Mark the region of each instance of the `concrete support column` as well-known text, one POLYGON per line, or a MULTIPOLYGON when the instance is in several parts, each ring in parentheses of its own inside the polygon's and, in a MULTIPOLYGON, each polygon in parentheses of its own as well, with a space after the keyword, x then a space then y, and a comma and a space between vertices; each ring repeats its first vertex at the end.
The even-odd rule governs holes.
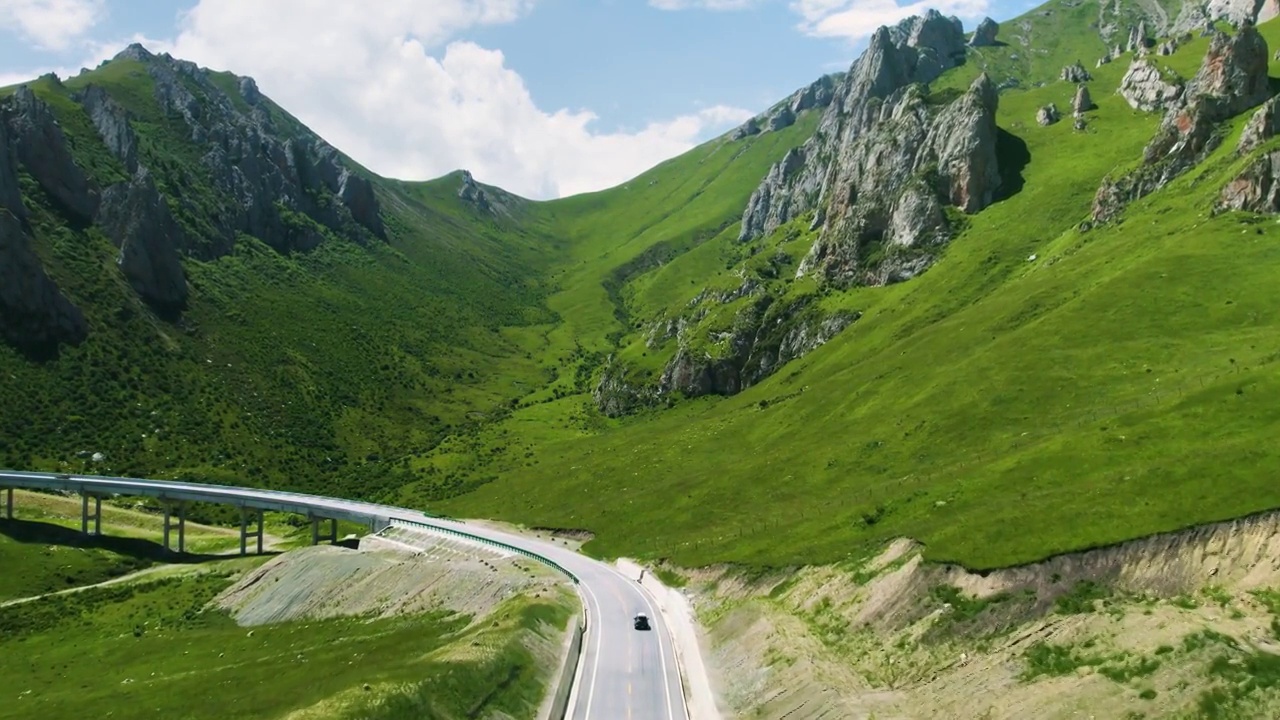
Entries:
POLYGON ((5 510, 5 518, 11 521, 14 517, 14 488, 5 488, 6 495, 5 510))
POLYGON ((90 534, 89 525, 91 519, 93 522, 93 536, 101 536, 101 497, 93 493, 82 492, 82 533, 87 535, 90 534), (94 506, 92 514, 89 508, 91 499, 94 506))
POLYGON ((263 513, 261 510, 253 510, 243 507, 241 509, 241 546, 240 553, 242 556, 247 555, 247 542, 249 537, 255 537, 257 542, 257 554, 261 555, 263 552, 263 524, 264 526, 263 513), (256 532, 249 532, 249 520, 251 515, 256 516, 256 532))
POLYGON ((331 543, 336 543, 337 539, 337 519, 328 519, 330 524, 330 528, 326 535, 321 536, 319 527, 322 520, 325 519, 315 516, 311 516, 312 540, 312 545, 317 545, 322 541, 327 541, 331 543))
POLYGON ((171 551, 170 540, 172 525, 173 510, 177 510, 177 527, 178 543, 177 552, 181 554, 185 553, 185 503, 180 501, 176 502, 163 501, 164 507, 164 525, 163 544, 166 552, 171 551))

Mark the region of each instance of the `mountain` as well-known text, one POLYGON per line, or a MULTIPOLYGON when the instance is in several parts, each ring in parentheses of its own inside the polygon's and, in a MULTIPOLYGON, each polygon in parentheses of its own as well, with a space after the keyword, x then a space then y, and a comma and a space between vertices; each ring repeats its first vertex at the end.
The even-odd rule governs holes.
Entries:
POLYGON ((387 180, 357 166, 261 94, 253 82, 133 47, 99 68, 62 81, 49 76, 0 93, 0 306, 3 310, 0 464, 232 481, 347 495, 593 533, 592 551, 703 564, 787 565, 842 561, 889 537, 914 537, 930 558, 988 569, 1280 506, 1265 469, 1274 466, 1274 312, 1277 123, 1271 50, 1280 38, 1270 5, 1051 2, 1016 19, 967 31, 958 20, 931 11, 877 31, 848 72, 819 78, 736 129, 613 189, 539 203, 479 183, 464 170, 425 184, 387 180))

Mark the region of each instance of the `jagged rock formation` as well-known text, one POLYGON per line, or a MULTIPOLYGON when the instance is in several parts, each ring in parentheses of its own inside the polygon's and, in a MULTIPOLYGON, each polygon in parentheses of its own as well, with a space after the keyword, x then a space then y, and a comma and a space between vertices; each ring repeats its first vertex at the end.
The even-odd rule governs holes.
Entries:
POLYGON ((1209 0, 1206 9, 1206 15, 1213 19, 1224 19, 1237 26, 1247 23, 1260 23, 1277 16, 1280 11, 1280 4, 1275 0, 1209 0))
POLYGON ((822 233, 802 263, 798 274, 813 272, 838 283, 886 284, 913 277, 933 261, 929 250, 947 241, 951 230, 941 204, 946 203, 970 214, 990 205, 1000 181, 996 155, 996 90, 985 73, 961 96, 935 115, 931 113, 918 86, 908 86, 890 97, 855 140, 843 146, 827 193, 826 223, 822 233), (867 262, 867 257, 878 248, 883 248, 879 261, 867 262))
POLYGON ((799 274, 816 273, 836 282, 886 283, 910 277, 931 263, 929 248, 946 241, 950 233, 943 203, 973 213, 990 203, 1000 180, 995 156, 995 87, 985 75, 958 98, 938 109, 921 86, 963 60, 965 39, 959 21, 933 11, 876 31, 863 55, 854 63, 812 138, 775 165, 750 200, 743 216, 740 238, 743 242, 768 234, 793 219, 813 210, 813 228, 821 228, 821 235, 800 267, 799 274), (875 254, 872 247, 890 250, 875 254))
POLYGON ((735 141, 767 131, 777 131, 793 125, 801 114, 809 111, 828 107, 835 95, 836 88, 843 78, 843 73, 825 76, 792 94, 789 98, 775 105, 764 113, 750 119, 733 131, 729 139, 735 141))
POLYGON ((9 210, 18 219, 25 219, 26 213, 22 199, 12 140, 10 138, 3 105, 0 105, 0 208, 9 210))
POLYGON ((1237 146, 1237 153, 1243 155, 1257 148, 1280 132, 1280 97, 1273 97, 1265 103, 1253 114, 1244 129, 1237 146))
POLYGON ((1258 158, 1245 169, 1242 173, 1227 184, 1221 192, 1215 211, 1220 212, 1230 210, 1264 213, 1280 213, 1280 151, 1272 151, 1258 158))
POLYGON ((117 56, 143 63, 154 84, 158 104, 184 120, 193 143, 209 149, 200 161, 216 190, 231 201, 226 203, 214 236, 206 238, 197 253, 207 258, 227 253, 238 233, 253 235, 279 251, 308 250, 322 241, 321 227, 358 240, 358 226, 374 237, 386 237, 371 182, 348 168, 336 150, 313 134, 284 132, 252 82, 239 84, 250 92, 240 98, 250 108, 246 113, 209 79, 208 73, 191 62, 176 60, 167 55, 155 56, 136 44, 117 56), (296 216, 305 216, 310 222, 302 221, 296 216), (198 98, 191 88, 201 91, 198 98))
POLYGON ((7 118, 12 146, 18 160, 49 195, 56 202, 79 221, 89 223, 97 211, 99 200, 98 191, 74 161, 68 148, 66 138, 51 109, 25 85, 15 92, 3 113, 7 118))
POLYGON ((170 311, 185 309, 188 296, 185 275, 181 266, 178 248, 184 245, 183 233, 145 167, 139 167, 131 182, 113 185, 104 192, 97 221, 120 250, 117 263, 134 289, 153 306, 170 311))
POLYGON ((1174 54, 1178 47, 1178 42, 1173 39, 1169 39, 1162 42, 1157 46, 1156 53, 1161 56, 1169 56, 1174 54))
POLYGON ((456 195, 465 203, 473 207, 479 212, 495 216, 510 216, 513 210, 520 202, 519 198, 497 188, 485 187, 476 182, 469 171, 460 170, 461 182, 456 195))
POLYGON ((87 330, 83 314, 61 292, 47 274, 31 247, 21 222, 8 208, 0 208, 0 333, 6 341, 25 351, 40 354, 48 353, 62 343, 78 344, 86 338, 87 330))
POLYGON ((1039 125, 1044 126, 1050 125, 1059 121, 1061 117, 1060 112, 1054 102, 1042 107, 1037 111, 1036 120, 1039 125))
POLYGON ((1092 79, 1091 75, 1078 60, 1076 63, 1064 67, 1060 74, 1060 78, 1065 81, 1076 84, 1086 82, 1092 79))
POLYGON ((1114 219, 1128 203, 1152 193, 1199 163, 1222 142, 1222 135, 1217 124, 1265 101, 1269 95, 1267 68, 1268 50, 1265 41, 1252 25, 1246 24, 1233 36, 1216 33, 1196 76, 1187 85, 1179 100, 1168 109, 1157 132, 1144 151, 1143 164, 1137 171, 1118 178, 1105 178, 1096 195, 1092 213, 1094 223, 1114 219))
POLYGON ((678 339, 677 352, 665 366, 656 384, 628 380, 626 367, 610 357, 592 394, 597 406, 607 416, 617 417, 643 407, 656 405, 676 396, 733 395, 757 383, 786 363, 803 356, 824 344, 859 318, 859 313, 822 314, 814 306, 815 298, 811 296, 780 306, 772 296, 759 291, 755 284, 748 280, 741 290, 718 297, 700 296, 693 304, 699 306, 692 316, 660 321, 651 336, 650 345, 655 347, 672 336, 678 339), (728 303, 746 295, 756 295, 755 300, 736 315, 732 329, 715 338, 724 348, 718 353, 694 349, 687 329, 707 312, 703 302, 728 303))
POLYGON ((135 173, 139 167, 137 141, 126 112, 98 85, 90 85, 77 98, 86 111, 107 148, 120 160, 130 174, 135 173))
POLYGON ((1078 115, 1096 108, 1096 104, 1092 100, 1087 86, 1082 84, 1078 86, 1072 103, 1073 113, 1078 115))
POLYGON ((1165 78, 1160 69, 1146 59, 1141 58, 1133 61, 1122 79, 1119 92, 1132 108, 1148 112, 1164 109, 1177 102, 1182 94, 1182 85, 1165 78))
POLYGON ((978 25, 968 43, 972 47, 983 47, 995 45, 1000 25, 989 17, 985 17, 978 25))

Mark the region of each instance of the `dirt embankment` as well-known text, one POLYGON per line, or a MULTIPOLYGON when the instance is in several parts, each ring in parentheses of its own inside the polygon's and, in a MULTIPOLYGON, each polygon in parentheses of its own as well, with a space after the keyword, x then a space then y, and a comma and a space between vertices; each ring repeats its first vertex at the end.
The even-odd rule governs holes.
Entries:
POLYGON ((482 618, 507 597, 519 594, 537 595, 554 592, 561 579, 546 567, 527 559, 503 554, 442 536, 392 529, 383 535, 363 537, 358 550, 322 545, 282 554, 246 575, 216 600, 218 606, 227 609, 239 624, 247 626, 300 619, 358 615, 386 616, 445 609, 482 618))
POLYGON ((748 580, 725 570, 708 569, 691 575, 689 594, 711 641, 708 663, 725 717, 788 718, 1084 718, 1191 717, 1214 712, 1223 717, 1280 717, 1280 591, 1280 528, 1280 513, 1163 535, 1022 567, 979 574, 956 567, 923 563, 918 545, 901 539, 868 561, 748 580))

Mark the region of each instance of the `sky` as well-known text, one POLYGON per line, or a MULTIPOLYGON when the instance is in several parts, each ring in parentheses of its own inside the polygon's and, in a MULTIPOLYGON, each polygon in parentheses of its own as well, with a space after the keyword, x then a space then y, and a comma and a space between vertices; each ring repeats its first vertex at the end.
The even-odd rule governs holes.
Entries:
POLYGON ((209 67, 254 77, 262 91, 352 158, 384 176, 421 181, 466 168, 479 180, 537 200, 612 187, 735 126, 826 73, 847 69, 875 28, 932 7, 961 18, 968 31, 988 13, 997 19, 1027 5, 1019 0, 940 0, 898 6, 893 0, 0 0, 0 87, 53 71, 65 79, 112 57, 131 42, 209 67))

